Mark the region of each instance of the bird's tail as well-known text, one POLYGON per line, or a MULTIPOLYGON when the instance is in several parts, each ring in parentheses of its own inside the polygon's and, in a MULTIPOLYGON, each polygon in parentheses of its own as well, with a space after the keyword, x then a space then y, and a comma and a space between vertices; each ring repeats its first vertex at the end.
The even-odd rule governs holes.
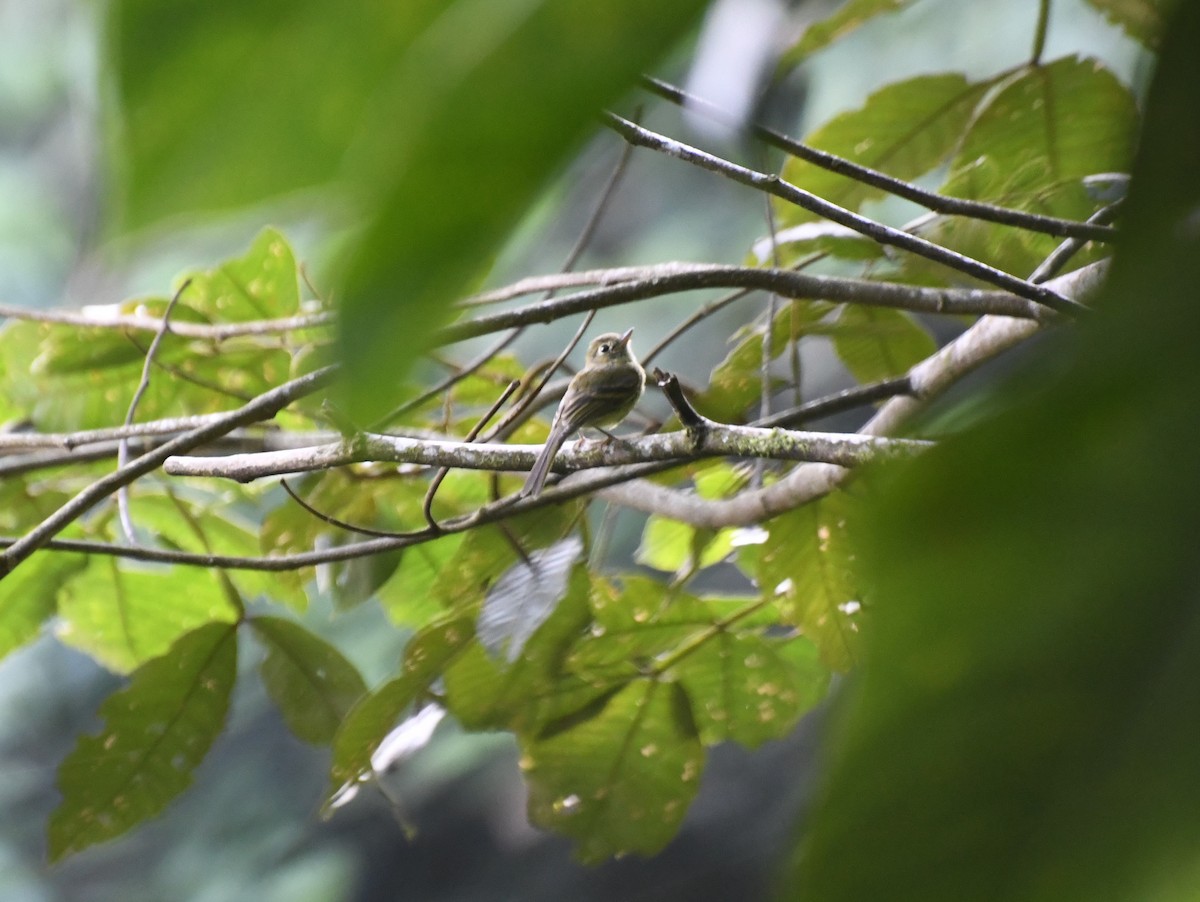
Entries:
POLYGON ((548 477, 551 465, 556 455, 568 436, 568 432, 560 421, 554 424, 543 448, 536 459, 524 485, 518 494, 520 498, 535 496, 540 493, 548 477))

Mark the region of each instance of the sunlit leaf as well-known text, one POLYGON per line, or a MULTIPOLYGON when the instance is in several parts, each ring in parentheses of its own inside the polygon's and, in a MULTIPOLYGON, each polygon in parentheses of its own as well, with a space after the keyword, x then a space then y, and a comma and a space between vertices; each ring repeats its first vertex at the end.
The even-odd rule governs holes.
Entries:
POLYGON ((714 531, 695 528, 664 517, 652 515, 647 521, 635 558, 640 563, 664 572, 682 574, 712 566, 724 560, 731 552, 732 529, 714 531))
POLYGON ((234 322, 248 320, 263 320, 297 315, 300 307, 300 298, 297 265, 291 248, 285 236, 276 229, 266 228, 256 237, 244 255, 225 261, 210 270, 189 274, 190 283, 183 291, 179 302, 207 315, 215 322, 234 322))
POLYGON ((58 783, 64 799, 51 816, 49 827, 49 853, 52 860, 117 836, 159 813, 191 783, 193 773, 223 726, 236 674, 236 629, 228 624, 210 624, 181 637, 166 655, 145 663, 133 676, 128 686, 106 699, 99 712, 106 724, 98 735, 83 737, 59 768, 58 783))
POLYGON ((464 533, 445 535, 435 541, 417 544, 404 550, 399 565, 391 577, 378 591, 377 599, 393 623, 419 629, 447 609, 432 592, 432 588, 439 575, 455 556, 464 538, 464 533))
POLYGON ((255 617, 249 622, 267 651, 260 668, 264 683, 294 735, 313 744, 328 744, 352 705, 365 694, 366 688, 357 670, 337 649, 294 622, 274 617, 255 617))
POLYGON ((64 586, 59 606, 61 620, 56 634, 63 642, 85 651, 116 672, 127 672, 150 659, 162 656, 179 637, 211 622, 232 623, 240 617, 238 608, 225 592, 216 575, 196 568, 146 567, 120 562, 113 558, 93 558, 87 568, 64 586))
POLYGON ((602 706, 583 721, 544 737, 522 737, 522 765, 530 790, 529 813, 532 823, 576 838, 576 856, 592 864, 621 853, 655 854, 673 837, 697 789, 704 762, 704 753, 685 697, 674 683, 639 678, 608 698, 602 706))
POLYGON ((56 597, 64 585, 88 565, 85 557, 44 550, 34 555, 0 582, 0 658, 37 636, 44 623, 54 614, 56 597))

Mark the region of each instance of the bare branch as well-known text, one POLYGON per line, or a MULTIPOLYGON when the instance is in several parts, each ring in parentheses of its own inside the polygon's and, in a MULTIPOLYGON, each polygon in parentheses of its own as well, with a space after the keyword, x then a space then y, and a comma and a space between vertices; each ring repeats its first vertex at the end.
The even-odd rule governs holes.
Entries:
MULTIPOLYGON (((934 212, 994 222, 1050 235, 1106 242, 1114 241, 1117 233, 1115 229, 1091 220, 1085 223, 1015 210, 981 202, 946 196, 923 189, 913 184, 813 147, 767 127, 758 124, 751 126, 752 133, 765 143, 812 164, 917 203, 934 212)), ((714 104, 659 79, 643 77, 642 85, 655 94, 673 103, 687 106, 721 121, 729 122, 733 118, 714 104)))
POLYGON ((1064 314, 1077 315, 1087 313, 1085 308, 1043 286, 1037 285, 903 231, 888 227, 832 203, 787 182, 775 175, 751 170, 642 127, 610 113, 603 118, 608 125, 632 143, 664 153, 778 197, 884 244, 900 248, 926 258, 1064 314))
MULTIPOLYGON (((312 328, 333 324, 334 318, 332 311, 275 319, 209 325, 182 321, 177 321, 169 326, 172 333, 183 337, 219 341, 242 336, 275 334, 312 328)), ((161 318, 137 314, 122 314, 96 309, 85 312, 36 310, 8 304, 0 304, 0 316, 5 318, 95 328, 122 329, 155 333, 162 329, 163 322, 161 318)))
POLYGON ((547 323, 574 314, 685 291, 716 288, 747 288, 771 291, 783 297, 890 307, 931 314, 1000 315, 1042 321, 1055 317, 1051 311, 1026 298, 1007 291, 960 288, 932 288, 858 279, 818 276, 786 269, 768 269, 717 264, 674 263, 658 265, 654 276, 577 293, 449 325, 434 336, 436 342, 446 344, 531 323, 547 323))

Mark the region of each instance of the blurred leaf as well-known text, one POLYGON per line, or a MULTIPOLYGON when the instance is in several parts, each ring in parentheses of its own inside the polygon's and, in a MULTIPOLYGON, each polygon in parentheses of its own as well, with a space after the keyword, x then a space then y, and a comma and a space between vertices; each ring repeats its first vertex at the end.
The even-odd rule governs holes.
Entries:
POLYGON ((845 494, 834 493, 767 522, 769 536, 764 544, 747 548, 740 553, 755 563, 754 572, 765 596, 778 598, 787 616, 819 649, 822 662, 835 671, 846 671, 857 661, 862 600, 857 578, 856 548, 848 533, 849 506, 845 494))
POLYGON ((821 698, 828 680, 828 673, 817 660, 816 646, 803 637, 770 637, 757 633, 721 631, 673 666, 670 671, 687 692, 700 737, 706 746, 730 739, 752 748, 768 740, 782 738, 792 730, 799 718, 821 698))
POLYGON ((732 529, 714 530, 700 529, 657 515, 652 515, 648 518, 635 558, 637 562, 664 572, 683 575, 721 563, 732 551, 732 529))
POLYGON ((572 572, 568 591, 526 642, 519 657, 511 661, 497 660, 481 642, 472 643, 444 672, 447 708, 470 730, 505 728, 517 731, 534 729, 557 711, 562 702, 558 695, 574 698, 578 680, 563 670, 562 663, 570 647, 582 634, 591 618, 587 604, 588 578, 583 568, 575 567, 572 572))
POLYGON ((87 566, 87 557, 52 551, 42 551, 34 555, 0 582, 0 658, 36 637, 44 623, 55 614, 55 599, 64 585, 87 566))
POLYGON ((64 586, 59 605, 61 621, 56 634, 61 641, 88 653, 110 669, 124 673, 166 652, 180 637, 212 622, 232 623, 239 618, 239 610, 224 591, 217 575, 197 568, 141 566, 98 557, 64 586))
POLYGON ((833 330, 833 344, 838 356, 855 378, 862 384, 903 375, 912 367, 936 351, 938 347, 932 336, 911 314, 898 310, 850 304, 845 306, 839 314, 833 330))
POLYGON ((223 726, 236 674, 237 655, 236 628, 229 624, 208 624, 180 638, 166 655, 148 662, 135 672, 128 686, 108 698, 99 710, 106 723, 99 735, 83 737, 59 768, 58 782, 63 798, 49 822, 49 854, 51 861, 119 835, 159 813, 190 784, 192 774, 223 726))
MULTIPOLYGON (((991 82, 972 83, 959 73, 920 76, 887 85, 870 96, 863 107, 840 114, 806 138, 808 144, 901 179, 914 179, 938 167, 957 149, 981 99, 991 87, 991 82)), ((882 191, 793 157, 789 159, 782 170, 782 178, 841 206, 857 211, 866 200, 884 196, 882 191)), ((788 203, 777 205, 779 224, 784 227, 816 219, 815 215, 788 203)))
POLYGON ((370 759, 382 739, 393 729, 403 713, 424 689, 427 681, 405 675, 391 680, 378 689, 364 696, 349 710, 339 726, 333 740, 333 760, 331 766, 331 796, 347 783, 355 781, 370 770, 370 759))
POLYGON ((808 27, 801 38, 785 52, 779 65, 780 71, 786 71, 798 65, 813 53, 835 42, 858 28, 878 15, 895 12, 910 4, 914 0, 847 0, 830 16, 808 27))
POLYGON ((444 536, 434 541, 422 543, 404 549, 400 562, 392 576, 377 592, 379 602, 394 624, 414 628, 422 627, 446 610, 446 606, 433 594, 432 588, 439 575, 456 555, 465 537, 462 532, 444 536))
POLYGON ((207 315, 215 322, 234 322, 271 319, 297 315, 300 311, 300 300, 297 264, 287 238, 276 229, 268 228, 261 231, 243 256, 226 261, 207 271, 188 274, 191 282, 181 295, 180 302, 207 315))
POLYGON ((695 793, 704 764, 704 755, 686 699, 676 684, 653 679, 637 679, 615 693, 587 717, 549 736, 522 738, 522 764, 529 786, 529 816, 533 824, 572 836, 578 841, 576 856, 586 864, 624 853, 655 854, 673 837, 695 793))
POLYGON ((481 644, 492 657, 502 657, 511 665, 521 654, 526 642, 554 611, 557 604, 566 594, 570 574, 583 549, 583 540, 576 535, 571 535, 547 548, 535 550, 513 564, 488 590, 476 622, 476 635, 481 644))
POLYGON ((1168 0, 1086 0, 1093 6, 1102 12, 1106 18, 1123 29, 1128 35, 1149 48, 1156 49, 1162 37, 1165 11, 1169 5, 1168 0))
POLYGON ((261 666, 262 677, 269 694, 279 708, 291 731, 300 739, 315 744, 329 743, 349 710, 367 691, 357 670, 337 649, 294 622, 274 617, 256 617, 249 621, 267 651, 261 666))
POLYGON ((874 589, 865 665, 850 688, 825 757, 830 766, 804 855, 785 898, 922 900, 1191 900, 1200 896, 1194 838, 1200 834, 1200 719, 1200 615, 1196 561, 1200 492, 1194 454, 1200 434, 1194 336, 1200 331, 1200 247, 1194 214, 1200 203, 1200 55, 1200 5, 1183 3, 1166 31, 1116 258, 1094 321, 1042 349, 1046 364, 1008 389, 1022 403, 891 474, 883 508, 870 521, 864 557, 874 589))
POLYGON ((395 404, 390 387, 404 370, 396 362, 411 360, 426 347, 433 331, 450 317, 450 300, 484 275, 484 267, 533 200, 593 128, 595 114, 629 88, 636 76, 690 31, 705 4, 696 0, 669 0, 652 4, 624 0, 581 6, 568 0, 510 0, 504 3, 460 0, 420 40, 420 54, 411 54, 384 93, 397 121, 373 172, 379 178, 376 212, 352 255, 347 272, 340 337, 352 411, 381 413, 395 404))
POLYGON ((351 416, 365 422, 394 405, 393 386, 432 333, 449 315, 448 300, 478 276, 509 229, 584 137, 601 107, 618 97, 644 68, 686 34, 704 5, 696 0, 673 0, 647 5, 624 0, 586 8, 563 0, 460 0, 450 4, 427 0, 339 8, 313 0, 281 5, 272 0, 208 3, 191 0, 121 0, 110 10, 109 55, 120 107, 122 148, 127 164, 117 171, 124 228, 138 227, 176 214, 217 211, 324 185, 333 196, 323 204, 364 224, 346 253, 342 356, 349 370, 351 416), (196 78, 196 72, 221 72, 220 79, 196 78))

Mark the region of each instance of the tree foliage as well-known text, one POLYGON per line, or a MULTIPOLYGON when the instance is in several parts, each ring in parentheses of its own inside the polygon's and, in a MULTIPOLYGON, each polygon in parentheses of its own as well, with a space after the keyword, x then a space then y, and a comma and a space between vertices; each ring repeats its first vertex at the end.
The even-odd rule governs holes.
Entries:
MULTIPOLYGON (((624 467, 576 476, 527 503, 510 502, 521 476, 469 444, 512 381, 527 398, 540 372, 500 346, 440 382, 416 357, 448 342, 451 319, 477 336, 565 317, 567 306, 506 298, 508 321, 461 302, 600 111, 694 25, 700 3, 608 4, 584 12, 565 2, 417 4, 348 13, 326 4, 124 2, 112 3, 108 35, 121 229, 269 200, 312 198, 340 234, 325 297, 310 286, 284 231, 267 226, 238 257, 181 275, 172 290, 91 315, 8 321, 0 334, 0 404, 28 430, 9 434, 0 521, 10 537, 0 589, 0 651, 17 649, 52 621, 60 638, 130 680, 102 705, 100 733, 83 737, 58 772, 64 800, 48 826, 54 858, 106 840, 157 814, 181 791, 223 725, 240 643, 262 648, 261 679, 297 738, 331 748, 330 800, 371 776, 382 741, 414 706, 441 704, 468 730, 510 730, 519 741, 532 823, 573 837, 582 860, 658 851, 674 836, 703 777, 706 748, 728 740, 752 747, 785 736, 843 673, 851 685, 830 748, 830 776, 793 879, 816 898, 1122 898, 1154 882, 1139 865, 1116 869, 1111 894, 1085 873, 1131 833, 1098 824, 1088 787, 1114 807, 1151 769, 1124 735, 1111 766, 1089 751, 1133 722, 1155 737, 1168 728, 1156 706, 1194 702, 1181 642, 1195 644, 1177 565, 1194 484, 1168 500, 1160 475, 1188 469, 1182 433, 1166 444, 1167 424, 1189 419, 1182 382, 1143 378, 1149 331, 1173 351, 1180 341, 1186 281, 1166 275, 1186 238, 1171 230, 1188 208, 1161 187, 1191 165, 1170 157, 1168 119, 1197 98, 1185 61, 1164 67, 1127 215, 1095 192, 1094 177, 1130 171, 1141 125, 1139 97, 1096 58, 1041 58, 980 78, 953 71, 897 80, 813 131, 771 177, 703 152, 674 154, 771 193, 773 232, 744 270, 820 272, 823 276, 748 313, 704 383, 676 413, 690 436, 724 435, 750 464, 699 453, 663 462, 647 440, 577 454, 632 454, 624 467), (818 411, 882 402, 862 433, 832 437, 875 458, 865 478, 778 452, 766 435, 801 444, 808 407, 762 420, 762 398, 799 398, 799 346, 825 342, 857 388, 818 411), (1004 348, 1049 331, 1075 363, 1033 402, 1026 381, 1010 387, 1010 409, 980 427, 913 418, 923 405, 1004 348), (344 651, 298 622, 319 571, 341 607, 377 603, 409 641, 391 676, 369 689, 344 651), (598 565, 594 497, 648 511, 634 568, 615 574, 598 565), (368 458, 382 430, 426 444, 455 440, 450 470, 368 458), (79 495, 170 436, 179 455, 56 522, 79 495), (253 459, 289 481, 173 476, 200 449, 221 467, 253 459), (917 193, 936 214, 890 229, 871 219, 884 195, 917 193), (1110 265, 1113 217, 1128 239, 1100 303, 1084 288, 1110 265), (906 431, 939 444, 914 463, 890 438, 906 431), (228 419, 282 385, 292 393, 258 418, 228 419), (805 192, 839 207, 837 227, 795 197, 805 192), (928 313, 952 302, 978 304, 968 322, 928 313), (1028 305, 1024 318, 986 315, 999 302, 1028 305), (743 588, 716 591, 718 567, 743 588), (1136 293, 1161 301, 1141 318, 1136 293)), ((666 268, 559 279, 581 309, 654 297, 666 268)), ((782 72, 872 20, 916 3, 849 2, 782 53, 782 72)), ((1092 4, 1148 46, 1158 41, 1158 3, 1092 4)), ((484 437, 534 442, 546 427, 531 411, 484 437)), ((1197 745, 1189 733, 1163 746, 1164 784, 1197 745)), ((1157 783, 1134 810, 1140 830, 1168 800, 1157 783)), ((625 120, 616 130, 648 146, 663 137, 625 120)), ((1162 847, 1154 830, 1135 850, 1145 865, 1162 847)), ((991 416, 986 395, 960 421, 991 416)), ((791 140, 760 128, 754 134, 779 148, 791 140)))

